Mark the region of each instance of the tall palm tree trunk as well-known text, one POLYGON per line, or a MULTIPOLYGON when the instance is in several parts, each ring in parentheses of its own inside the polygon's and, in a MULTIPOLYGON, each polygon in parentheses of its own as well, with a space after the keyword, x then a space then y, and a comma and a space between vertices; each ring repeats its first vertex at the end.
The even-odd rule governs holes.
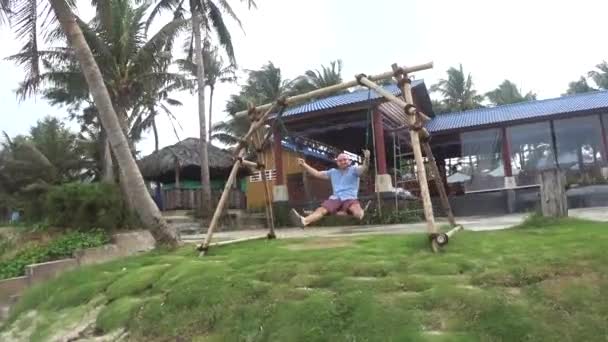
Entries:
POLYGON ((212 140, 211 138, 212 134, 212 126, 213 128, 212 121, 212 110, 213 100, 214 90, 214 86, 210 86, 209 106, 209 110, 208 129, 208 140, 210 144, 212 140))
MULTIPOLYGON (((162 191, 162 187, 161 182, 157 180, 156 183, 156 188, 155 193, 157 204, 158 207, 162 209, 163 208, 162 191)), ((152 118, 152 126, 155 145, 155 152, 159 152, 159 139, 157 127, 156 122, 156 113, 152 118)))
POLYGON ((101 163, 101 181, 105 183, 114 183, 115 179, 114 177, 113 162, 112 158, 111 149, 108 141, 106 133, 102 126, 100 136, 100 147, 101 163))
POLYGON ((198 103, 200 132, 200 146, 201 182, 201 212, 204 217, 210 216, 212 206, 209 167, 207 141, 206 134, 205 101, 204 90, 205 86, 204 69, 201 41, 201 18, 198 9, 192 9, 192 21, 193 33, 195 44, 195 60, 197 76, 198 103))
POLYGON ((147 190, 134 158, 129 148, 129 144, 123 132, 98 66, 78 24, 74 15, 65 0, 50 0, 51 5, 59 21, 78 60, 99 113, 100 120, 105 130, 118 164, 124 175, 124 179, 131 191, 137 213, 142 221, 153 233, 157 241, 173 246, 177 245, 177 235, 174 229, 168 226, 147 190))

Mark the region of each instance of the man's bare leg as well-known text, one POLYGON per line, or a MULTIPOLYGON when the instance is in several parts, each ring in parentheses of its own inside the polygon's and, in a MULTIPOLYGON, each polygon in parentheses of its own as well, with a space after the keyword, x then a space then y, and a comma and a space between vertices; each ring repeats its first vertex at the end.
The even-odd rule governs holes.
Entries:
POLYGON ((290 215, 292 222, 293 223, 303 228, 319 220, 328 214, 328 210, 322 207, 318 207, 314 212, 307 216, 303 217, 294 209, 291 210, 290 215))
POLYGON ((352 215, 354 217, 360 220, 362 220, 364 217, 364 211, 361 206, 360 203, 353 203, 348 209, 352 215))

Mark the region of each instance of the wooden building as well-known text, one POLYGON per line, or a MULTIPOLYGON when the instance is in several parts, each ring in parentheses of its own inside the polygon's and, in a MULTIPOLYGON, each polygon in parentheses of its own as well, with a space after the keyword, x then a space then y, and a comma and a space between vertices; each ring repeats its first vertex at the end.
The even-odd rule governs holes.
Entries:
MULTIPOLYGON (((271 186, 279 184, 286 184, 290 205, 296 207, 310 207, 314 206, 331 195, 331 185, 328 181, 315 179, 307 176, 297 162, 297 158, 304 158, 308 164, 320 170, 328 169, 335 166, 334 157, 344 151, 313 140, 300 137, 281 141, 281 158, 275 158, 275 147, 270 143, 263 152, 266 167, 266 176, 271 186), (281 160, 282 164, 281 168, 277 168, 276 159, 281 160), (281 170, 281 179, 277 180, 277 170, 281 170)), ((256 209, 263 208, 265 204, 264 193, 261 171, 257 171, 247 177, 247 209, 256 209)), ((361 188, 361 194, 369 194, 374 191, 368 185, 361 188)), ((371 183, 367 178, 363 184, 367 185, 371 183)))
MULTIPOLYGON (((144 178, 150 185, 155 201, 161 210, 190 209, 198 208, 201 196, 199 144, 199 138, 188 138, 173 145, 165 147, 139 160, 138 164, 144 178)), ((212 193, 216 201, 220 196, 233 163, 233 159, 231 153, 209 144, 208 150, 212 193)), ((246 205, 244 183, 239 182, 239 186, 235 187, 231 193, 229 203, 229 209, 243 209, 246 205)), ((239 172, 239 178, 244 180, 249 171, 244 168, 239 172)))
MULTIPOLYGON (((599 205, 608 205, 608 113, 608 90, 555 98, 439 115, 434 115, 427 89, 422 80, 411 82, 415 106, 431 118, 426 127, 432 137, 430 142, 442 176, 447 186, 453 210, 459 215, 473 215, 515 212, 533 210, 538 204, 539 171, 548 168, 560 168, 566 172, 570 188, 568 194, 571 207, 599 205)), ((281 118, 290 135, 305 137, 332 146, 336 149, 357 152, 364 148, 371 149, 376 164, 375 189, 382 193, 391 193, 403 188, 417 194, 416 169, 409 143, 409 131, 401 126, 405 119, 404 110, 365 89, 358 89, 345 94, 336 95, 289 108, 281 118)), ((274 201, 291 201, 293 195, 288 183, 289 163, 280 160, 274 192, 274 201)), ((274 155, 276 159, 292 158, 277 147, 289 139, 277 131, 274 135, 274 155)), ((397 85, 389 84, 383 88, 395 95, 401 95, 397 85)))

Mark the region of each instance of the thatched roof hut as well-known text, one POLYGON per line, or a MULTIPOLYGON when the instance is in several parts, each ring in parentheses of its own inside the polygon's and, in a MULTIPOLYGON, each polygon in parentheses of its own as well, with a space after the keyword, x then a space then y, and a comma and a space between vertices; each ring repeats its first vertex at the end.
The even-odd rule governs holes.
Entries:
MULTIPOLYGON (((165 147, 137 161, 143 176, 146 180, 159 181, 165 183, 174 183, 176 176, 176 170, 179 170, 179 178, 183 180, 200 180, 200 171, 199 138, 188 138, 174 145, 165 147)), ((208 145, 208 155, 210 167, 210 173, 212 178, 221 177, 223 178, 227 176, 233 164, 233 159, 231 153, 212 145, 208 145)))

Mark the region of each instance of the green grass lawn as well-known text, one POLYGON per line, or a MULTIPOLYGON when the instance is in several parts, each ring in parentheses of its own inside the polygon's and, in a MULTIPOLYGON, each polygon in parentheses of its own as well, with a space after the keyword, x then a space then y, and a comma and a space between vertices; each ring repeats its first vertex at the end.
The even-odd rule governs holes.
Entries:
POLYGON ((190 246, 171 253, 157 252, 75 271, 26 293, 3 328, 4 337, 18 338, 11 333, 27 331, 29 341, 41 341, 88 315, 93 316, 95 334, 104 334, 125 327, 133 341, 488 341, 606 341, 608 337, 608 226, 604 223, 566 220, 561 222, 534 224, 512 230, 480 233, 464 232, 457 234, 442 254, 431 254, 424 235, 358 237, 337 239, 312 239, 253 242, 213 249, 210 256, 199 258, 190 246))

